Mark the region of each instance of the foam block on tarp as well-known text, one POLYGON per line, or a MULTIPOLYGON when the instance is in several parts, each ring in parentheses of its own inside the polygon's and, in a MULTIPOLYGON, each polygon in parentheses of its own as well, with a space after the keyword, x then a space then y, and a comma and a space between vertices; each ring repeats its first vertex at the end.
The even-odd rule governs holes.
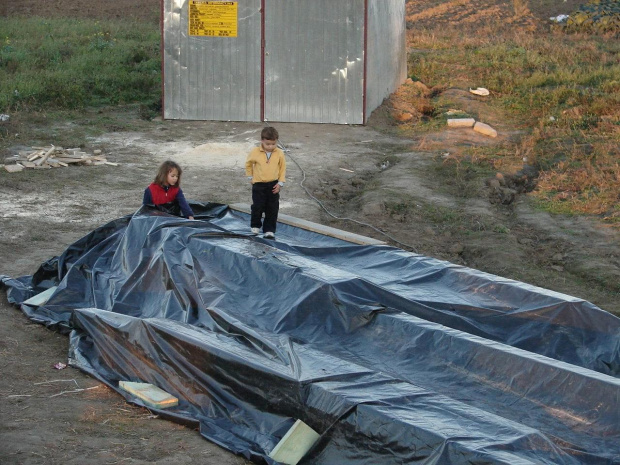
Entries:
POLYGON ((122 389, 130 393, 141 400, 146 405, 153 408, 163 409, 179 405, 178 404, 178 399, 165 391, 149 383, 144 383, 124 381, 120 381, 118 386, 122 389))
POLYGON ((58 286, 52 286, 44 291, 24 301, 23 304, 33 306, 40 306, 45 304, 51 296, 56 290, 58 286))
POLYGON ((296 465, 314 444, 320 436, 317 432, 300 420, 296 420, 294 424, 276 446, 268 456, 279 462, 289 465, 296 465))

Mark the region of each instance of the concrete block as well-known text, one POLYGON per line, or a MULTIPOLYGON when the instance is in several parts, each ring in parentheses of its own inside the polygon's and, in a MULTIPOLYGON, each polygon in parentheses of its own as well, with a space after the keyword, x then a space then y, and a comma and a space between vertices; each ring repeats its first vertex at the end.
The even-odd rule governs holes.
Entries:
POLYGON ((473 127, 476 122, 473 118, 452 118, 454 119, 449 119, 448 118, 447 123, 449 127, 457 127, 455 128, 464 127, 469 128, 473 127))
POLYGON ((473 128, 474 130, 475 131, 488 136, 493 137, 497 137, 498 134, 497 131, 490 126, 484 123, 478 122, 476 122, 473 128))

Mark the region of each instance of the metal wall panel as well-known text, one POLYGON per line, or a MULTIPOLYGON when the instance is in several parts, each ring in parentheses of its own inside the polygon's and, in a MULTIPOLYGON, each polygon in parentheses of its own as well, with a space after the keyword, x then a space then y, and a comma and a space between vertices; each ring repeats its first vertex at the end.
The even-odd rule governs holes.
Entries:
POLYGON ((366 91, 366 120, 374 109, 381 105, 382 101, 397 89, 405 80, 407 76, 406 34, 405 11, 405 0, 368 0, 368 11, 366 91))
POLYGON ((265 119, 273 121, 354 124, 363 124, 364 0, 266 0, 265 17, 266 22, 265 41, 265 119))
POLYGON ((164 106, 164 119, 260 121, 261 63, 261 0, 236 0, 238 4, 238 37, 196 37, 188 35, 188 8, 189 0, 164 0, 163 18, 164 106))
POLYGON ((407 71, 405 37, 405 0, 265 0, 265 57, 261 48, 261 0, 236 0, 238 11, 238 37, 233 38, 188 36, 188 8, 190 0, 163 0, 163 54, 164 118, 172 119, 261 121, 261 89, 264 85, 264 117, 269 121, 353 124, 363 124, 374 109, 405 80, 407 71), (264 84, 261 78, 261 61, 264 57, 264 84), (366 2, 368 6, 366 31, 364 22, 366 2), (367 36, 366 52, 364 48, 365 32, 367 36))

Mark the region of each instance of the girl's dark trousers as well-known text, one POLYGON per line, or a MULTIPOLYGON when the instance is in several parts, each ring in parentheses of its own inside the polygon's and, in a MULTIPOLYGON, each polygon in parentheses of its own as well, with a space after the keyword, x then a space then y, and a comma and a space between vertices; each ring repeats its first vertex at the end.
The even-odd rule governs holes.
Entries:
POLYGON ((272 192, 273 188, 277 183, 277 181, 269 182, 256 182, 252 186, 251 226, 253 228, 259 228, 263 227, 263 233, 270 232, 275 233, 278 213, 279 209, 279 195, 272 192), (263 223, 262 219, 263 212, 265 216, 263 223))

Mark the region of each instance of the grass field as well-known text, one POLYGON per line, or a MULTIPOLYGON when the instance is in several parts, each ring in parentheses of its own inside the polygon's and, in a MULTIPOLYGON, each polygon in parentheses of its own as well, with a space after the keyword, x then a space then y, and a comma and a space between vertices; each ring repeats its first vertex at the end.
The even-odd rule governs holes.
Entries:
POLYGON ((61 109, 77 109, 91 106, 140 102, 152 102, 160 98, 160 66, 159 29, 152 25, 138 22, 112 21, 99 21, 83 19, 1 18, 0 26, 0 110, 6 113, 21 111, 35 111, 61 109))

